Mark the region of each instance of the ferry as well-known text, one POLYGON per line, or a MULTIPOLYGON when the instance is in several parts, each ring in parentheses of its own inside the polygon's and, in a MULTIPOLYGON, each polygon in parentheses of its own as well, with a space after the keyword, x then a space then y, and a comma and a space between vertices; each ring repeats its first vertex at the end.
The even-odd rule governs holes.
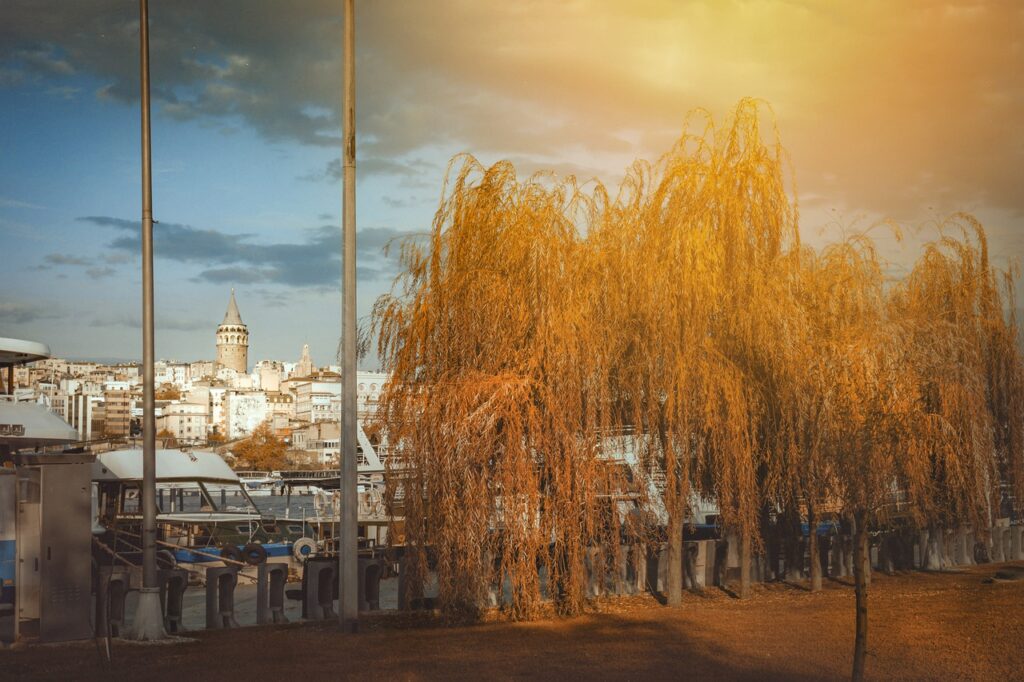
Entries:
POLYGON ((237 475, 246 492, 252 497, 261 496, 279 495, 283 494, 284 485, 281 476, 275 472, 247 471, 237 471, 237 475))
MULTIPOLYGON (((317 552, 313 526, 303 520, 270 518, 260 513, 243 482, 221 457, 209 449, 157 449, 156 454, 157 505, 157 539, 160 562, 164 567, 180 566, 191 569, 220 565, 300 562, 317 552)), ((132 561, 140 555, 142 513, 139 494, 142 482, 142 450, 137 448, 128 448, 98 454, 93 465, 94 533, 97 539, 97 560, 108 564, 114 554, 132 561)))

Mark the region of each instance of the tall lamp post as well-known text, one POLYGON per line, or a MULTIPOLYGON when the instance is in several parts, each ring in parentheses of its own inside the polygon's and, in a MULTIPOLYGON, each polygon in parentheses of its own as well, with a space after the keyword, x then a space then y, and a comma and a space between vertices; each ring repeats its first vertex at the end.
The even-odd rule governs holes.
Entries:
POLYGON ((342 286, 342 368, 341 435, 342 445, 340 474, 341 516, 339 544, 339 621, 343 631, 355 632, 358 624, 358 517, 357 453, 356 360, 356 241, 355 206, 355 85, 354 62, 354 0, 344 0, 343 77, 343 234, 342 257, 343 261, 342 286))
POLYGON ((143 551, 143 579, 134 621, 133 638, 141 640, 152 640, 165 638, 156 561, 156 484, 154 398, 154 330, 153 237, 151 165, 148 2, 140 0, 140 55, 142 162, 142 217, 143 359, 143 483, 141 494, 143 517, 142 547, 143 551))

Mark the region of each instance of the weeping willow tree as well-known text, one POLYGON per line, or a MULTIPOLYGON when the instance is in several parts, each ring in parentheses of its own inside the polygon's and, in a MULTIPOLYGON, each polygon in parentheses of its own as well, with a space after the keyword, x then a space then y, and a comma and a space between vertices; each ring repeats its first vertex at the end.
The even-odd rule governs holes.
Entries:
POLYGON ((1005 318, 1006 303, 1001 297, 997 274, 988 263, 983 229, 974 221, 959 215, 976 230, 978 245, 948 237, 928 247, 905 282, 888 283, 873 243, 862 235, 824 250, 819 263, 821 287, 829 309, 827 333, 820 334, 813 371, 823 379, 814 389, 822 401, 816 461, 823 466, 854 527, 854 567, 857 610, 853 678, 863 679, 867 647, 868 580, 870 569, 868 532, 871 527, 885 524, 897 515, 909 515, 917 525, 971 523, 977 528, 986 527, 986 512, 1001 476, 1014 476, 1010 466, 998 471, 999 462, 1020 461, 1023 454, 1012 428, 1020 428, 1021 405, 1008 396, 1018 396, 1022 357, 1014 340, 1014 320, 1005 318), (1012 414, 1017 426, 1004 429, 1005 441, 998 443, 1000 414, 1012 414), (1004 370, 991 376, 992 365, 1004 370))
POLYGON ((678 605, 682 586, 682 531, 691 493, 717 500, 723 523, 742 539, 741 594, 748 593, 751 546, 759 544, 755 526, 765 478, 759 473, 772 445, 769 426, 777 420, 772 399, 777 362, 790 342, 784 319, 777 311, 786 304, 798 245, 797 210, 785 191, 785 154, 776 132, 770 145, 763 140, 758 102, 745 99, 721 128, 705 113, 699 114, 670 152, 654 167, 637 162, 629 172, 619 197, 595 228, 590 240, 617 290, 614 299, 619 305, 606 311, 609 333, 618 350, 613 369, 614 393, 623 409, 613 413, 621 427, 636 434, 644 455, 644 472, 654 479, 666 517, 668 554, 667 600, 678 605))
POLYGON ((611 530, 606 505, 599 497, 609 469, 599 457, 600 436, 609 423, 609 355, 603 351, 595 292, 600 276, 580 234, 602 202, 600 186, 590 197, 581 193, 572 179, 560 183, 543 174, 518 184, 511 164, 501 163, 486 169, 467 156, 452 163, 453 179, 435 219, 428 245, 405 244, 402 256, 407 269, 401 294, 380 299, 375 309, 382 359, 393 375, 380 404, 394 452, 392 495, 402 494, 405 539, 414 594, 426 579, 428 547, 436 554, 440 601, 449 612, 473 612, 508 580, 512 591, 512 615, 523 618, 534 614, 541 598, 540 567, 546 568, 550 590, 565 613, 577 612, 585 600, 588 548, 601 545, 611 530))

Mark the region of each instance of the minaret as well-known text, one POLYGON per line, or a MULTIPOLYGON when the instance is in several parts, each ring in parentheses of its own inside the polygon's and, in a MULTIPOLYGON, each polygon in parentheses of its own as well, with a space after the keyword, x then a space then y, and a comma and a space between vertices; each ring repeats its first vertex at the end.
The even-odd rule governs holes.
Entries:
POLYGON ((232 289, 226 314, 216 333, 217 355, 217 366, 233 369, 242 374, 247 373, 248 337, 248 331, 240 316, 234 294, 234 289, 232 289))
POLYGON ((304 343, 301 357, 296 366, 295 371, 295 376, 300 377, 310 376, 313 372, 313 366, 309 351, 309 345, 304 343))

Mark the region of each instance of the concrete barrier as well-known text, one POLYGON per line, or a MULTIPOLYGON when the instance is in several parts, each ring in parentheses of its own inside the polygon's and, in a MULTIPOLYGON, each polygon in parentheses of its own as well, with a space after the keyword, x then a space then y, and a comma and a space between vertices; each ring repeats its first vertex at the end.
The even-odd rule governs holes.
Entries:
POLYGON ((845 549, 845 536, 838 535, 833 538, 830 554, 830 564, 828 570, 828 576, 835 578, 844 577, 848 574, 846 572, 845 549))
POLYGON ((638 593, 642 594, 646 589, 646 561, 647 553, 643 544, 635 544, 630 546, 629 572, 628 577, 634 593, 638 593))
POLYGON ((942 539, 941 543, 942 555, 941 566, 943 569, 955 566, 956 562, 954 557, 955 551, 955 532, 948 529, 942 529, 941 533, 942 539))
POLYGON ((1009 544, 1010 548, 1009 559, 1015 561, 1024 560, 1024 525, 1019 526, 1011 526, 1007 529, 1009 537, 1009 544))
POLYGON ((161 606, 164 618, 164 628, 167 633, 177 633, 184 630, 182 621, 183 617, 183 598, 188 586, 189 575, 187 570, 178 568, 172 569, 159 569, 157 573, 160 586, 160 592, 161 606))
POLYGON ((614 594, 623 595, 632 594, 632 588, 629 581, 629 557, 630 547, 627 545, 620 544, 614 557, 613 586, 614 594))
POLYGON ((929 530, 925 530, 925 556, 923 568, 926 570, 942 570, 942 530, 934 528, 929 530))
POLYGON ((303 577, 302 581, 303 601, 302 618, 312 620, 323 620, 332 619, 336 617, 333 607, 334 596, 337 588, 337 557, 310 557, 303 566, 303 577))
POLYGON ((1002 540, 1003 528, 998 526, 990 528, 990 558, 993 563, 999 563, 1004 561, 1003 552, 1003 544, 1002 540))
POLYGON ((590 547, 586 549, 585 560, 588 579, 587 589, 586 593, 588 597, 600 597, 604 592, 605 572, 605 568, 603 552, 600 547, 590 547))
POLYGON ((206 629, 225 629, 239 626, 234 615, 234 591, 238 581, 238 566, 224 566, 220 567, 210 567, 206 569, 206 629))
POLYGON ((962 566, 966 564, 965 539, 965 535, 962 528, 956 528, 952 533, 952 538, 950 546, 951 562, 953 566, 962 566))
POLYGON ((699 592, 706 586, 706 569, 709 544, 714 541, 704 540, 693 542, 694 550, 692 570, 687 571, 688 580, 690 584, 690 588, 699 592))
POLYGON ((375 611, 380 609, 380 582, 384 567, 379 559, 358 558, 358 611, 375 611))
POLYGON ((1010 526, 1011 534, 1011 543, 1013 559, 1019 561, 1024 559, 1024 525, 1010 526))
POLYGON ((284 613, 285 596, 284 592, 288 576, 288 565, 281 563, 262 563, 257 568, 257 604, 256 617, 258 625, 289 623, 284 613))
POLYGON ((125 600, 130 587, 131 573, 130 568, 125 566, 99 566, 97 573, 96 611, 95 624, 95 633, 97 637, 120 636, 124 627, 125 613, 125 600))
POLYGON ((645 562, 645 589, 655 594, 662 593, 666 584, 665 577, 667 566, 667 547, 663 547, 656 545, 648 548, 646 553, 645 562))

